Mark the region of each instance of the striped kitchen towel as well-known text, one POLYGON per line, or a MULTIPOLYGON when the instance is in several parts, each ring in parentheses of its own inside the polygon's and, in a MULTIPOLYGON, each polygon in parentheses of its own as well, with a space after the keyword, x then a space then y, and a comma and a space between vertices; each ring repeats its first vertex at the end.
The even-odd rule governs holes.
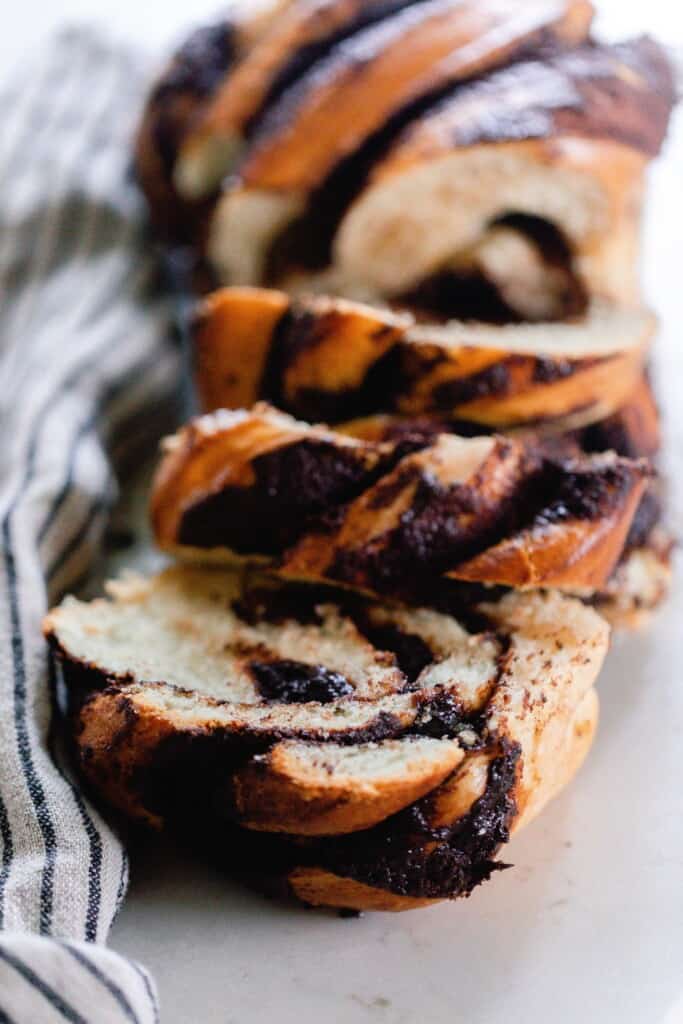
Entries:
POLYGON ((146 85, 146 63, 125 50, 81 30, 60 34, 34 63, 26 62, 18 77, 2 89, 3 128, 0 134, 0 412, 3 427, 0 470, 0 1023, 39 1024, 59 1021, 146 1024, 159 1018, 153 985, 145 970, 103 947, 127 886, 127 860, 120 841, 52 756, 50 674, 40 624, 47 607, 84 575, 99 548, 124 466, 140 458, 141 439, 154 440, 177 389, 180 359, 170 336, 170 309, 158 288, 154 256, 143 238, 141 204, 129 172, 131 135, 146 85))

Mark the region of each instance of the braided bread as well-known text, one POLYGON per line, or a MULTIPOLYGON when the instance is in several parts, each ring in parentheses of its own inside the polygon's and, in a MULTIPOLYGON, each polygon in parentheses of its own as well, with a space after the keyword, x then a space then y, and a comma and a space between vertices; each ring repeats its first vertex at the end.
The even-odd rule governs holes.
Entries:
MULTIPOLYGON (((636 274, 639 218, 644 166, 661 144, 673 96, 672 77, 660 51, 647 40, 610 48, 590 44, 576 52, 526 61, 486 75, 391 129, 385 128, 371 156, 362 148, 333 171, 329 163, 338 147, 346 145, 344 122, 330 117, 328 127, 339 143, 328 147, 324 132, 300 137, 297 122, 283 112, 275 123, 283 125, 281 145, 276 130, 251 146, 233 183, 223 192, 212 220, 207 243, 209 259, 220 280, 234 284, 258 284, 273 277, 285 280, 293 273, 326 267, 326 290, 354 297, 395 298, 414 291, 433 275, 445 271, 453 280, 479 258, 497 224, 516 227, 540 242, 553 263, 562 262, 584 289, 608 299, 633 302, 638 294, 636 274), (321 152, 321 177, 314 179, 317 153, 321 152)), ((509 269, 516 266, 516 249, 497 255, 509 269)), ((343 84, 335 103, 351 94, 343 84)), ((352 130, 348 150, 358 146, 352 130)))
POLYGON ((182 143, 176 177, 179 187, 188 195, 206 195, 231 168, 231 157, 248 142, 256 178, 261 166, 271 189, 295 192, 317 185, 343 155, 357 148, 394 113, 410 102, 508 60, 541 40, 574 42, 586 36, 593 11, 584 0, 518 0, 503 4, 488 0, 383 0, 363 4, 352 0, 295 3, 275 24, 271 33, 247 55, 182 143))
POLYGON ((646 370, 656 320, 641 304, 636 261, 645 169, 662 144, 674 97, 672 72, 660 48, 648 38, 608 47, 589 38, 593 6, 584 0, 274 0, 263 14, 242 13, 189 39, 151 93, 137 139, 136 165, 157 232, 171 248, 183 247, 191 289, 205 293, 193 329, 195 382, 204 414, 169 439, 152 489, 151 518, 157 544, 185 562, 151 579, 133 577, 108 585, 109 598, 83 603, 69 597, 46 617, 44 628, 68 689, 77 761, 86 780, 120 811, 146 824, 179 830, 256 884, 314 905, 400 911, 468 894, 500 867, 499 851, 573 776, 590 748, 599 712, 594 684, 608 646, 609 624, 636 626, 668 589, 671 544, 661 525, 662 491, 651 463, 660 448, 659 417, 646 370))
POLYGON ((203 409, 248 407, 263 398, 298 417, 333 422, 377 412, 445 414, 455 420, 498 429, 570 418, 587 425, 612 415, 631 398, 639 383, 656 323, 650 313, 595 303, 587 318, 578 323, 508 325, 501 327, 452 322, 444 325, 418 323, 409 312, 397 313, 350 301, 322 297, 292 300, 282 292, 245 288, 225 288, 211 295, 200 305, 195 324, 195 364, 197 387, 203 409))
POLYGON ((466 620, 428 610, 394 607, 312 591, 294 592, 251 585, 224 571, 174 568, 151 580, 135 578, 110 585, 110 599, 84 604, 70 597, 46 619, 45 628, 74 699, 78 756, 84 775, 116 806, 140 820, 210 831, 216 846, 224 822, 233 849, 248 851, 242 862, 279 878, 304 902, 342 907, 399 910, 468 893, 498 866, 494 858, 509 834, 531 820, 574 774, 590 746, 598 714, 593 684, 608 646, 608 628, 594 611, 561 595, 512 595, 470 607, 466 620))
POLYGON ((170 441, 153 489, 152 517, 157 543, 164 549, 198 555, 203 559, 270 558, 279 575, 306 581, 335 583, 367 591, 411 596, 411 588, 442 576, 470 583, 524 587, 602 588, 619 559, 649 476, 646 465, 609 454, 567 457, 531 443, 501 437, 415 436, 395 442, 372 443, 304 424, 262 405, 249 412, 222 412, 196 420, 170 441))

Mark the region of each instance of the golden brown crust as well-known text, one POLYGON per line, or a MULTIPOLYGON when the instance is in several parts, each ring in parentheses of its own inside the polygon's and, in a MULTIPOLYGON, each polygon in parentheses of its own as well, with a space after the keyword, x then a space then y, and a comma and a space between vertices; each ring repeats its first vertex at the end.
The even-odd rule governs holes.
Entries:
POLYGON ((175 177, 180 193, 190 198, 205 196, 216 187, 238 157, 255 118, 316 60, 320 59, 334 42, 341 42, 345 36, 404 6, 406 2, 386 0, 300 0, 289 4, 270 21, 269 27, 224 79, 211 101, 201 113, 181 146, 175 177))
POLYGON ((384 161, 371 172, 375 180, 413 164, 450 152, 452 148, 546 137, 585 137, 617 142, 655 157, 661 148, 674 98, 673 74, 663 50, 651 39, 644 37, 612 46, 590 42, 575 49, 531 57, 492 72, 453 93, 408 124, 384 161))
MULTIPOLYGON (((505 429, 532 424, 547 424, 578 414, 585 425, 602 420, 626 404, 641 378, 648 347, 646 342, 640 347, 635 347, 607 356, 563 361, 568 376, 553 378, 554 369, 552 358, 545 364, 548 379, 543 379, 545 369, 539 369, 539 360, 500 352, 498 362, 505 384, 504 393, 500 395, 491 394, 460 403, 453 411, 458 418, 497 429, 505 429)), ((446 365, 429 372, 422 373, 418 366, 428 358, 429 345, 415 353, 418 365, 414 370, 416 385, 412 395, 406 397, 399 411, 407 415, 430 411, 448 411, 434 406, 434 395, 448 395, 449 391, 457 393, 461 378, 456 366, 446 365)))
POLYGON ((396 110, 418 96, 506 61, 534 38, 554 36, 567 42, 575 42, 586 36, 592 16, 592 6, 582 0, 570 0, 562 4, 541 0, 499 4, 479 1, 472 3, 438 3, 410 8, 383 22, 378 28, 356 37, 329 62, 323 81, 317 76, 300 89, 290 112, 276 111, 261 138, 256 140, 240 173, 248 187, 297 191, 314 188, 344 154, 352 151, 396 110))
POLYGON ((510 539, 506 539, 447 574, 451 578, 467 582, 488 582, 523 588, 544 587, 573 588, 578 577, 582 578, 584 586, 589 590, 598 590, 604 586, 621 557, 628 531, 644 490, 636 486, 621 507, 601 519, 600 523, 577 521, 572 523, 552 524, 545 528, 533 528, 510 539))
POLYGON ((336 421, 371 412, 394 411, 408 415, 437 413, 499 429, 564 418, 578 411, 584 424, 607 417, 623 405, 638 386, 654 327, 654 318, 642 311, 625 314, 594 310, 580 326, 516 331, 514 327, 485 329, 454 323, 449 326, 418 324, 410 314, 378 309, 359 303, 322 297, 288 301, 283 292, 227 287, 214 293, 200 310, 195 331, 195 378, 204 411, 250 405, 260 399, 270 400, 291 414, 312 420, 336 421))
POLYGON ((209 412, 222 408, 233 409, 249 407, 259 400, 266 366, 278 325, 291 303, 283 292, 246 288, 236 288, 228 295, 225 290, 216 291, 203 300, 196 313, 193 335, 195 381, 202 411, 209 412))
POLYGON ((295 898, 301 902, 311 906, 360 911, 397 912, 422 908, 441 902, 435 899, 408 897, 377 888, 317 867, 299 867, 292 870, 287 876, 287 882, 295 898))
POLYGON ((407 449, 400 442, 372 444, 302 424, 260 406, 252 413, 226 414, 197 421, 175 439, 153 486, 152 515, 157 542, 165 549, 209 561, 228 557, 271 558, 271 566, 283 577, 304 581, 335 583, 369 592, 399 593, 403 587, 445 575, 462 581, 524 587, 602 588, 618 561, 649 476, 645 465, 609 454, 574 458, 546 452, 534 443, 491 437, 468 438, 442 434, 410 442, 407 449))
POLYGON ((420 749, 412 760, 409 744, 396 744, 396 753, 403 757, 401 780, 392 784, 390 773, 361 781, 349 771, 345 774, 335 760, 326 759, 324 746, 312 757, 309 749, 303 749, 301 758, 297 759, 295 744, 279 743, 260 759, 252 759, 233 777, 233 800, 238 818, 245 827, 262 831, 317 836, 341 834, 369 828, 416 801, 434 789, 453 773, 466 755, 457 744, 441 741, 423 740, 414 745, 419 748, 430 743, 436 750, 427 752, 420 749))

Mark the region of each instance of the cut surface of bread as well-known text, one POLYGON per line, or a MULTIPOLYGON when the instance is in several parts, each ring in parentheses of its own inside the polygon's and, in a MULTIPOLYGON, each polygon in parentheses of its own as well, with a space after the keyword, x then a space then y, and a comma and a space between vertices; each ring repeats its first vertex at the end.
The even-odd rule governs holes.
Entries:
POLYGON ((490 225, 512 213, 535 217, 557 228, 568 245, 575 271, 592 294, 630 302, 638 294, 635 276, 642 171, 646 157, 656 155, 663 140, 674 96, 672 75, 662 51, 651 40, 643 39, 612 47, 591 45, 552 57, 514 65, 475 82, 414 121, 372 172, 369 182, 342 220, 336 242, 334 262, 345 272, 388 295, 405 290, 444 265, 455 254, 483 238, 490 225), (419 245, 413 244, 406 262, 404 245, 413 234, 416 218, 420 221, 419 245))
POLYGON ((281 291, 248 288, 224 288, 202 302, 195 323, 195 379, 204 411, 248 406, 264 398, 297 417, 335 422, 373 413, 392 412, 408 415, 439 414, 499 429, 578 416, 584 425, 604 419, 623 406, 638 388, 656 321, 645 309, 625 309, 595 301, 585 316, 567 323, 490 325, 452 321, 445 323, 418 321, 408 311, 380 309, 366 304, 322 296, 291 300, 281 291))
MULTIPOLYGON (((221 196, 208 238, 208 255, 220 279, 229 284, 260 284, 284 267, 335 268, 340 279, 379 297, 395 297, 471 254, 497 225, 521 216, 551 227, 566 244, 570 267, 591 293, 623 302, 637 299, 636 253, 644 166, 661 146, 674 98, 673 76, 662 50, 648 38, 614 46, 590 44, 564 52, 533 54, 497 70, 491 68, 431 105, 422 103, 398 118, 388 117, 373 149, 369 143, 354 154, 355 133, 330 119, 337 132, 338 166, 325 164, 326 179, 310 182, 310 154, 319 144, 316 134, 303 142, 297 135, 296 114, 287 110, 278 123, 285 137, 284 149, 271 135, 250 150, 239 177, 221 196)), ((500 246, 493 259, 514 278, 518 271, 519 251, 500 246)), ((341 89, 345 99, 365 84, 359 79, 341 89)), ((415 71, 387 54, 401 74, 415 71)), ((325 159, 334 158, 335 147, 327 147, 325 159)), ((420 88, 419 80, 411 79, 410 88, 420 88)))
MULTIPOLYGON (((622 144, 573 138, 480 144, 412 164, 372 180, 349 208, 335 237, 332 262, 342 281, 361 281, 366 289, 380 297, 399 297, 449 266, 455 256, 485 239, 490 225, 511 214, 549 225, 564 241, 573 273, 591 295, 633 305, 638 299, 636 264, 644 156, 622 144)), ((516 275, 514 250, 497 270, 497 278, 516 275)))
POLYGON ((572 776, 589 747, 598 714, 593 685, 608 646, 608 627, 597 613, 576 600, 555 594, 511 595, 471 607, 464 619, 434 610, 340 600, 334 593, 277 587, 220 570, 175 567, 152 579, 131 578, 109 585, 109 597, 85 604, 70 597, 46 617, 45 629, 73 698, 76 742, 80 766, 88 781, 110 802, 131 816, 157 825, 200 821, 210 830, 237 823, 271 874, 280 876, 306 902, 353 907, 341 890, 370 888, 364 908, 406 909, 417 902, 465 895, 495 869, 495 855, 511 831, 530 820, 572 776), (327 886, 311 892, 319 871, 327 886), (281 836, 275 847, 264 833, 281 836))
POLYGON ((307 425, 262 405, 249 412, 220 413, 200 418, 169 442, 152 491, 152 519, 157 543, 173 553, 209 562, 269 557, 272 570, 289 579, 338 584, 367 592, 409 596, 412 589, 444 576, 470 583, 524 587, 562 587, 600 589, 610 577, 620 557, 649 476, 646 464, 623 459, 611 453, 582 457, 550 452, 537 443, 492 436, 462 438, 453 434, 417 435, 391 442, 372 443, 307 425))
POLYGON ((586 37, 593 9, 582 0, 509 0, 504 5, 496 0, 431 0, 412 4, 349 38, 301 77, 268 112, 251 141, 234 181, 221 200, 209 243, 210 260, 225 282, 239 284, 262 283, 268 251, 280 232, 305 211, 310 198, 342 164, 385 128, 402 110, 437 91, 504 63, 544 39, 570 44, 586 37))

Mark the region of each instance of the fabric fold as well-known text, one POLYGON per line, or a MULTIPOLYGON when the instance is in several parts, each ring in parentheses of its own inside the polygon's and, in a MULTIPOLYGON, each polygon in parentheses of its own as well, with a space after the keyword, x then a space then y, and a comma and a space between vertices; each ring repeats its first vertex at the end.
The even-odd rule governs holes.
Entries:
POLYGON ((148 79, 146 61, 89 30, 63 31, 0 92, 7 115, 0 144, 0 404, 4 439, 0 457, 0 1021, 90 1020, 96 1004, 98 1022, 149 1022, 159 1019, 153 985, 145 971, 102 947, 127 885, 128 861, 119 839, 50 754, 51 683, 40 623, 47 607, 82 579, 98 553, 122 477, 137 466, 146 447, 169 426, 178 389, 179 353, 171 338, 171 305, 158 286, 159 269, 152 249, 145 241, 141 204, 129 170, 131 138, 148 79))

